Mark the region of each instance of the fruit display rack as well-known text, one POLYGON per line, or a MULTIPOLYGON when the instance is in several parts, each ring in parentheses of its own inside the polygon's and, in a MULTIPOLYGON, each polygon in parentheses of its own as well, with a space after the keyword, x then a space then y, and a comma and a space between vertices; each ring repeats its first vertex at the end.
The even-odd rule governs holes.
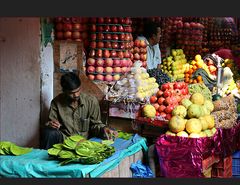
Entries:
POLYGON ((89 26, 90 32, 90 41, 88 57, 87 62, 87 70, 86 70, 88 77, 92 80, 105 81, 109 82, 119 80, 121 76, 129 71, 132 64, 133 55, 131 51, 133 44, 132 32, 131 23, 131 19, 126 17, 127 18, 115 18, 101 17, 94 20, 92 19, 89 26))

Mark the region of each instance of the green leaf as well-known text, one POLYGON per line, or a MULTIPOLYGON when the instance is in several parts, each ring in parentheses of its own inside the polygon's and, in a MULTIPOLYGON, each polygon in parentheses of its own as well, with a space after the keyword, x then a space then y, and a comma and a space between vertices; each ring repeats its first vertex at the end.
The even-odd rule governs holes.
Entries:
POLYGON ((76 156, 72 151, 62 150, 58 153, 59 158, 66 159, 76 158, 76 156))
POLYGON ((69 139, 73 140, 71 141, 79 142, 81 140, 86 140, 83 136, 79 135, 72 135, 74 136, 70 136, 69 139))
POLYGON ((10 146, 10 151, 12 154, 17 156, 26 154, 32 151, 32 148, 23 147, 17 146, 13 144, 10 146))
POLYGON ((72 140, 68 138, 64 140, 63 148, 64 147, 68 149, 73 150, 76 148, 77 144, 77 142, 72 140))
POLYGON ((58 155, 61 150, 62 149, 55 148, 51 148, 49 149, 48 150, 48 154, 54 156, 58 156, 58 155))
POLYGON ((63 144, 59 143, 58 144, 54 144, 53 147, 54 148, 59 149, 63 149, 63 144))

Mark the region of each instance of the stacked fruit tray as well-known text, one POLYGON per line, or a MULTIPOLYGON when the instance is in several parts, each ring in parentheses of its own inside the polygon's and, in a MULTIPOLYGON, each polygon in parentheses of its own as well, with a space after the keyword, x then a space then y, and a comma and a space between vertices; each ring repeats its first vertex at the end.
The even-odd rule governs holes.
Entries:
POLYGON ((101 18, 92 19, 90 27, 90 50, 88 55, 87 64, 87 74, 90 80, 107 81, 109 82, 119 80, 121 76, 129 71, 132 64, 133 55, 131 52, 133 45, 131 22, 131 18, 115 18, 99 17, 101 18))

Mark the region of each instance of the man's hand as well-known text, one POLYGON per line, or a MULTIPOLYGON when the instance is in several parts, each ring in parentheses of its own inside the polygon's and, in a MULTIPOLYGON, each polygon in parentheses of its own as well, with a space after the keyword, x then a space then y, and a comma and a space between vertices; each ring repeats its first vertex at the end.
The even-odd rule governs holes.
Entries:
POLYGON ((118 137, 118 132, 114 130, 109 128, 110 127, 105 127, 104 130, 104 132, 108 140, 114 139, 113 140, 118 137))
POLYGON ((50 120, 52 121, 48 121, 46 125, 47 126, 51 127, 52 128, 59 129, 61 125, 57 120, 50 120))

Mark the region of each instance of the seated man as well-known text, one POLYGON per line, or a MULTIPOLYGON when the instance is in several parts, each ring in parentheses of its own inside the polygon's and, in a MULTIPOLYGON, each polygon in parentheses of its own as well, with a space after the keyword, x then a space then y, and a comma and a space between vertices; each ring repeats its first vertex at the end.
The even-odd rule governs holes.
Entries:
POLYGON ((58 143, 62 143, 65 138, 72 135, 79 134, 83 136, 88 139, 90 137, 97 137, 111 139, 112 136, 117 137, 117 132, 110 129, 105 124, 101 122, 101 115, 99 103, 96 97, 82 93, 80 88, 81 86, 81 80, 75 73, 71 72, 65 74, 61 77, 61 81, 62 93, 57 96, 52 100, 50 108, 48 117, 49 121, 47 122, 43 131, 43 135, 41 144, 41 148, 46 149, 51 148, 54 144, 58 143))

